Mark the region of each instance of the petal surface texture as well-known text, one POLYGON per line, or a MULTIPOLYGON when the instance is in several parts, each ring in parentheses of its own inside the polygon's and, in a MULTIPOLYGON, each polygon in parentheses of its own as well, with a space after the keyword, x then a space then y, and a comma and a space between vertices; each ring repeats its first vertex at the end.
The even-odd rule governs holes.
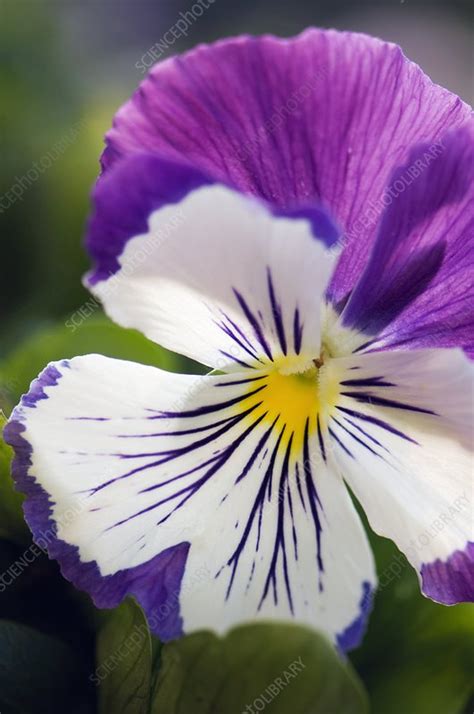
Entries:
POLYGON ((240 622, 261 618, 294 619, 323 629, 342 648, 352 647, 360 641, 375 579, 373 561, 367 538, 342 480, 323 458, 317 429, 307 423, 299 436, 288 414, 275 412, 271 394, 275 387, 268 372, 195 377, 170 374, 151 367, 91 355, 49 365, 17 408, 6 431, 6 438, 16 448, 15 477, 27 496, 26 516, 37 540, 52 531, 48 544, 51 555, 60 561, 64 574, 80 587, 92 593, 101 606, 111 606, 131 592, 145 607, 154 631, 166 639, 206 626, 221 632, 240 622))
POLYGON ((413 149, 406 164, 395 170, 386 193, 388 204, 382 217, 376 242, 368 263, 341 316, 342 324, 370 336, 369 349, 410 349, 428 347, 462 347, 474 357, 474 123, 470 123, 458 130, 448 132, 437 145, 422 144, 413 149))
POLYGON ((320 354, 320 307, 337 255, 328 249, 338 235, 330 220, 321 209, 314 208, 304 214, 276 214, 261 202, 218 184, 205 184, 191 191, 178 203, 156 207, 170 170, 181 172, 184 181, 189 174, 189 168, 170 166, 154 156, 136 156, 126 161, 101 184, 98 190, 94 230, 105 232, 118 218, 113 206, 132 204, 146 227, 141 235, 134 234, 137 225, 119 221, 131 232, 118 259, 119 269, 110 278, 92 282, 91 290, 102 301, 109 316, 123 326, 136 328, 161 345, 219 370, 263 367, 264 363, 291 356, 311 361, 320 354), (149 205, 135 205, 133 193, 125 188, 131 180, 140 196, 151 197, 149 205))
POLYGON ((374 239, 381 208, 380 201, 393 169, 406 161, 410 147, 420 141, 436 142, 449 129, 458 127, 470 117, 470 108, 448 91, 433 84, 417 65, 407 60, 397 46, 360 34, 311 29, 292 39, 240 37, 201 47, 156 65, 131 99, 120 109, 108 134, 103 163, 106 173, 119 158, 141 151, 150 151, 189 162, 221 181, 280 206, 291 206, 316 200, 328 206, 345 232, 346 246, 330 289, 335 303, 346 297, 362 270, 374 239))
POLYGON ((339 370, 340 397, 329 423, 334 455, 347 482, 359 500, 376 532, 392 539, 421 575, 423 591, 433 599, 447 603, 474 600, 473 523, 473 364, 461 350, 422 350, 407 352, 386 352, 334 360, 330 368, 339 370))

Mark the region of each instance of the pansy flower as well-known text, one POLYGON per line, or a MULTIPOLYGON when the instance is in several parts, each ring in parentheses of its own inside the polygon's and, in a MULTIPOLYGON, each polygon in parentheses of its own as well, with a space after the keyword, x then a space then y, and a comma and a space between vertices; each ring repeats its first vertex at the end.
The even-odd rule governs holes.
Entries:
POLYGON ((98 607, 113 607, 130 594, 143 605, 153 630, 165 641, 203 627, 222 632, 240 622, 272 618, 301 622, 323 630, 344 651, 360 642, 376 581, 373 556, 352 497, 360 502, 374 531, 393 540, 417 571, 424 594, 446 605, 473 599, 472 469, 473 239, 473 129, 471 109, 431 81, 397 47, 362 35, 311 30, 294 39, 240 37, 205 46, 158 64, 118 113, 108 137, 86 245, 95 265, 85 280, 114 321, 210 368, 206 376, 184 375, 92 354, 48 365, 14 411, 4 434, 16 452, 13 475, 26 497, 25 515, 36 539, 60 563, 64 576, 91 594, 98 607))

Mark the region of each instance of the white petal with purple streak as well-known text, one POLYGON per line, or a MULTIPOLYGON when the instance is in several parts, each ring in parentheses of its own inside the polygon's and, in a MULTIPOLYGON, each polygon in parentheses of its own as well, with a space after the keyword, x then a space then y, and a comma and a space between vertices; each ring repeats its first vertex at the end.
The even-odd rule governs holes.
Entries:
MULTIPOLYGON (((21 423, 22 437, 31 449, 28 472, 32 497, 39 488, 47 494, 58 540, 78 549, 80 565, 95 562, 101 580, 141 568, 167 549, 190 544, 182 578, 174 595, 179 601, 185 632, 207 626, 222 632, 239 622, 262 618, 294 619, 321 628, 344 649, 356 645, 360 639, 375 580, 373 559, 365 533, 341 479, 326 461, 317 434, 306 428, 301 449, 296 450, 284 419, 270 418, 261 405, 265 403, 266 378, 262 372, 205 377, 174 375, 151 367, 90 355, 48 367, 55 379, 39 381, 41 396, 36 385, 13 414, 10 427, 21 423)), ((164 602, 142 595, 150 620, 164 602)), ((154 584, 152 571, 147 574, 149 589, 154 584)), ((180 569, 185 550, 178 553, 180 569)), ((72 571, 72 580, 85 587, 72 571)))
POLYGON ((450 603, 474 598, 474 580, 472 576, 472 547, 468 544, 474 540, 472 391, 474 364, 459 350, 421 350, 423 351, 375 353, 333 360, 332 368, 338 371, 341 387, 341 396, 329 423, 334 455, 345 478, 364 508, 372 526, 377 532, 392 539, 422 576, 424 591, 433 598, 450 603), (442 575, 438 590, 435 583, 437 571, 442 575), (466 580, 470 568, 470 581, 466 580))

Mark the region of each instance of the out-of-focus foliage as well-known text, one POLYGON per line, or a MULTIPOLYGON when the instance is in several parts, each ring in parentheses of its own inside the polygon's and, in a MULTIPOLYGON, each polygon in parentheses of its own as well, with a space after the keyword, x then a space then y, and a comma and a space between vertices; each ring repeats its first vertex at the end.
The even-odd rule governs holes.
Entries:
POLYGON ((83 686, 87 675, 82 661, 77 658, 72 648, 56 639, 18 623, 0 620, 0 711, 4 714, 63 714, 67 711, 71 714, 87 714, 87 688, 83 686))
POLYGON ((116 358, 144 363, 172 371, 179 371, 187 366, 184 359, 149 341, 137 331, 122 329, 103 316, 100 310, 97 315, 92 315, 76 328, 72 329, 64 323, 37 333, 0 361, 0 407, 3 393, 3 407, 6 411, 9 405, 17 402, 22 394, 26 392, 31 382, 42 370, 50 362, 85 354, 97 353, 116 358))
POLYGON ((306 628, 280 624, 263 624, 238 627, 222 639, 209 632, 196 633, 176 642, 162 645, 148 633, 142 611, 131 600, 119 607, 108 620, 98 636, 97 667, 93 676, 99 686, 100 714, 211 714, 243 711, 258 698, 272 714, 326 714, 331 711, 340 714, 368 714, 368 701, 354 672, 339 658, 331 645, 322 637, 306 628))
POLYGON ((352 660, 369 690, 373 714, 398 714, 403 711, 419 714, 463 714, 474 695, 474 604, 465 604, 449 607, 437 604, 422 596, 416 574, 391 541, 371 534, 372 546, 376 555, 380 586, 363 646, 353 653, 352 660))
POLYGON ((82 241, 86 219, 89 212, 89 194, 99 170, 98 160, 103 146, 103 135, 120 100, 105 91, 85 95, 72 65, 68 66, 58 29, 61 17, 59 5, 53 1, 3 0, 0 6, 0 45, 1 49, 0 80, 1 107, 0 112, 0 184, 2 236, 2 253, 0 265, 0 355, 38 326, 73 311, 88 299, 89 295, 81 285, 81 276, 88 267, 82 241))
POLYGON ((127 600, 111 614, 98 635, 96 669, 92 677, 99 690, 99 714, 148 714, 151 693, 152 675, 152 641, 143 612, 132 600, 127 600))
POLYGON ((368 714, 368 700, 357 678, 348 665, 342 661, 324 637, 306 628, 287 624, 258 624, 238 627, 222 639, 209 632, 197 633, 163 647, 161 657, 161 663, 149 714, 212 714, 216 712, 245 711, 247 706, 257 709, 263 705, 271 714, 325 714, 332 712, 343 714, 368 714))

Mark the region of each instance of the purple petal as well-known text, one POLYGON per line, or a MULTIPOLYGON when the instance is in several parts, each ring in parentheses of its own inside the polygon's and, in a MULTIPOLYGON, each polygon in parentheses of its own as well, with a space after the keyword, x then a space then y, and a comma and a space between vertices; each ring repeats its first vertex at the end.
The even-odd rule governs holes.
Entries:
POLYGON ((474 602, 474 542, 469 542, 464 551, 457 550, 446 561, 438 560, 422 566, 421 572, 423 593, 435 601, 450 605, 462 602, 474 602))
POLYGON ((368 203, 375 205, 382 195, 393 167, 405 162, 409 147, 419 141, 436 141, 449 128, 459 126, 469 115, 469 108, 449 92, 433 84, 416 65, 406 59, 398 47, 363 35, 312 29, 293 39, 240 37, 204 46, 156 65, 129 102, 120 109, 107 136, 107 146, 102 162, 107 171, 120 157, 145 150, 189 161, 219 180, 284 207, 317 200, 327 205, 345 231, 346 247, 333 280, 331 295, 336 304, 351 290, 364 265, 375 235, 377 217, 367 220, 368 203))
POLYGON ((462 346, 471 353, 474 348, 474 284, 472 280, 474 257, 474 133, 472 125, 447 133, 440 143, 418 145, 412 152, 407 162, 393 173, 386 196, 389 203, 381 221, 378 236, 369 262, 342 315, 343 324, 371 336, 377 335, 372 348, 413 348, 462 346))

